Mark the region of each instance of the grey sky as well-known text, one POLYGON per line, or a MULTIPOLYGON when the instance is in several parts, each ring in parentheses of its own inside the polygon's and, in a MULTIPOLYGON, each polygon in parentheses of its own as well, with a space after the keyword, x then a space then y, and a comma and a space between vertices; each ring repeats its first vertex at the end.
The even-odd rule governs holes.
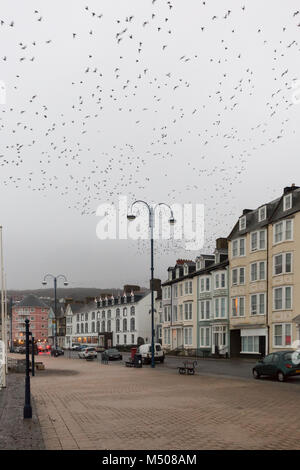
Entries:
MULTIPOLYGON (((103 202, 116 203, 119 194, 127 196, 130 203, 137 197, 151 202, 204 203, 206 212, 206 250, 213 250, 215 237, 227 236, 243 208, 253 208, 278 196, 286 185, 299 182, 298 132, 300 121, 300 105, 292 105, 293 84, 299 77, 299 2, 249 0, 215 1, 149 0, 63 1, 11 1, 2 0, 0 19, 0 78, 7 86, 7 103, 0 106, 0 141, 1 223, 4 228, 5 258, 9 288, 36 288, 46 272, 67 274, 71 286, 117 287, 128 281, 148 286, 149 270, 149 252, 147 243, 128 241, 99 241, 96 237, 96 207, 103 202)), ((156 275, 165 278, 166 268, 179 257, 195 258, 198 252, 186 252, 181 243, 157 245, 156 275)))

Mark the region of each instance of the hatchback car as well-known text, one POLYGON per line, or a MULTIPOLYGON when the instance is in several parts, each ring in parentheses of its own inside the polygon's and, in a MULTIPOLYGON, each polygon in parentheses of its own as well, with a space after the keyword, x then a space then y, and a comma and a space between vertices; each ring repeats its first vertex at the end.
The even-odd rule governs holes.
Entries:
POLYGON ((268 355, 263 359, 256 363, 252 371, 254 379, 258 379, 262 376, 270 376, 275 377, 281 382, 285 381, 289 377, 293 376, 300 375, 300 351, 280 351, 268 355))
POLYGON ((97 352, 95 348, 93 347, 86 347, 88 348, 83 348, 78 354, 79 358, 86 359, 92 359, 97 358, 97 352))
POLYGON ((102 354, 102 357, 104 354, 104 357, 108 360, 122 360, 122 355, 117 349, 113 348, 105 350, 102 354))
POLYGON ((57 348, 53 348, 51 351, 51 356, 57 357, 61 355, 64 355, 64 350, 58 347, 57 348))

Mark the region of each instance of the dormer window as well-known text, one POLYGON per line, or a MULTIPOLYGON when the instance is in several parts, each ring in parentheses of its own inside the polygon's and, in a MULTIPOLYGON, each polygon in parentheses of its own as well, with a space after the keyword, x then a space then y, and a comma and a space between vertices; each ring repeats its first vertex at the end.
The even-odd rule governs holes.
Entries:
POLYGON ((239 221, 239 230, 241 231, 246 229, 246 216, 244 216, 240 218, 239 221))
POLYGON ((169 271, 169 280, 172 280, 172 271, 169 271))
POLYGON ((292 194, 289 194, 284 197, 283 210, 286 211, 292 208, 292 194))
POLYGON ((180 270, 178 267, 176 270, 176 278, 179 278, 180 276, 180 270))
POLYGON ((196 269, 197 271, 201 269, 201 264, 200 260, 197 260, 196 263, 196 269))
POLYGON ((264 207, 259 208, 258 221, 261 222, 265 220, 266 218, 267 213, 266 208, 266 206, 262 206, 264 207))
POLYGON ((187 275, 188 273, 188 265, 184 265, 184 275, 187 275))
POLYGON ((134 302, 135 301, 134 297, 134 293, 132 291, 131 294, 131 302, 134 302))
POLYGON ((127 297, 125 293, 124 296, 124 303, 127 303, 127 297))
POLYGON ((118 296, 118 303, 120 306, 121 302, 121 296, 118 296))
POLYGON ((114 302, 114 298, 112 295, 111 300, 111 305, 114 305, 115 301, 114 302))

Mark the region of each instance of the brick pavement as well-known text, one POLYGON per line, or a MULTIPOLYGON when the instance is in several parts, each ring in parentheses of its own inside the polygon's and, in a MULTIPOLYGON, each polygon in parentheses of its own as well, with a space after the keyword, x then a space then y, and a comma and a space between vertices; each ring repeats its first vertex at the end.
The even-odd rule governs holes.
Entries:
POLYGON ((300 449, 300 388, 291 382, 281 384, 271 380, 258 381, 236 378, 205 376, 180 376, 173 370, 129 369, 121 365, 106 365, 74 359, 44 357, 46 370, 39 372, 32 382, 32 391, 35 401, 46 448, 51 449, 188 449, 300 449))
POLYGON ((44 444, 38 418, 36 412, 34 400, 32 400, 32 405, 33 415, 32 419, 23 420, 24 394, 24 374, 14 374, 10 373, 7 377, 7 388, 0 390, 0 450, 39 450, 44 449, 44 444))

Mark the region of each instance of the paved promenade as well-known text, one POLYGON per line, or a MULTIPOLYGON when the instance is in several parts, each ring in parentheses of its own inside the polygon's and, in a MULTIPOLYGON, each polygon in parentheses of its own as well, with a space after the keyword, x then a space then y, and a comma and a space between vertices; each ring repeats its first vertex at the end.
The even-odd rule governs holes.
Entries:
POLYGON ((33 413, 33 419, 23 420, 24 394, 24 374, 8 374, 7 379, 7 388, 0 390, 0 450, 37 450, 44 449, 43 439, 38 419, 36 413, 35 402, 32 403, 33 413))
POLYGON ((272 380, 258 380, 200 375, 194 376, 181 376, 171 369, 151 370, 148 366, 141 369, 129 369, 120 364, 103 365, 98 362, 88 362, 77 359, 42 357, 47 370, 38 372, 31 384, 46 449, 233 449, 300 449, 300 389, 293 381, 282 384, 272 380))

